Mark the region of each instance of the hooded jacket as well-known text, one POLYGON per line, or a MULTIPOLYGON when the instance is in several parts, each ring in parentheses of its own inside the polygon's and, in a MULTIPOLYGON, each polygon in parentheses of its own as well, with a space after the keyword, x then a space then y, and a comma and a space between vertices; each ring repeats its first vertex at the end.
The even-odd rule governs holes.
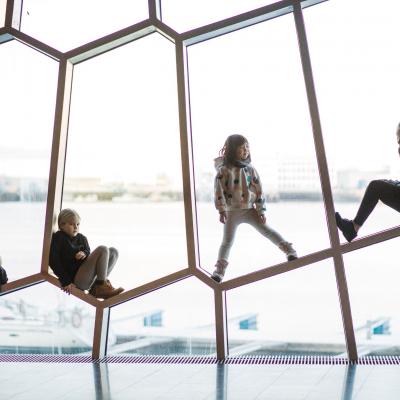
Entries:
POLYGON ((219 157, 214 160, 214 164, 217 171, 214 186, 214 200, 216 209, 221 213, 223 212, 241 209, 248 209, 255 208, 260 216, 266 212, 265 204, 265 198, 263 194, 260 178, 255 168, 250 163, 242 167, 238 167, 229 165, 225 165, 223 157, 219 157))

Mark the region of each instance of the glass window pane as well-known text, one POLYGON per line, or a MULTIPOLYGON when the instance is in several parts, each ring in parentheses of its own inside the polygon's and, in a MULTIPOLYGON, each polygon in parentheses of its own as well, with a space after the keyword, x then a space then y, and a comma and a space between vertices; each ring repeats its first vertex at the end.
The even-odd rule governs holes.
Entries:
POLYGON ((92 307, 72 296, 66 295, 59 289, 47 283, 43 283, 7 295, 0 298, 0 318, 1 322, 0 353, 6 353, 19 354, 24 353, 63 354, 90 353, 92 348, 95 311, 92 307))
MULTIPOLYGON (((288 15, 199 44, 189 47, 189 70, 190 76, 192 121, 201 265, 208 270, 215 263, 223 229, 213 203, 213 181, 216 174, 213 159, 217 157, 228 135, 240 133, 249 140, 252 163, 259 173, 267 200, 266 223, 280 233, 285 240, 292 242, 300 256, 329 246, 321 190, 297 41, 292 15, 288 15)), ((286 257, 278 248, 258 233, 250 225, 244 224, 239 227, 231 253, 227 277, 235 276, 285 261, 286 257)))
POLYGON ((111 2, 104 0, 87 0, 83 1, 73 0, 24 0, 21 24, 21 31, 45 43, 62 51, 69 50, 141 21, 148 18, 148 0, 118 0, 111 2))
POLYGON ((102 244, 118 248, 120 257, 112 276, 112 282, 118 281, 118 285, 128 289, 187 267, 186 241, 184 215, 177 102, 175 53, 174 46, 159 34, 154 34, 75 66, 69 131, 63 206, 75 208, 82 217, 81 231, 88 239, 92 249, 102 244))
MULTIPOLYGON (((333 189, 337 210, 350 219, 355 217, 359 203, 369 182, 374 179, 398 179, 400 170, 396 138, 396 129, 399 121, 398 104, 398 95, 400 88, 400 55, 398 51, 398 39, 400 32, 397 16, 400 11, 400 3, 395 0, 388 0, 376 7, 365 7, 365 2, 358 0, 350 1, 340 0, 326 3, 304 10, 307 31, 321 116, 322 125, 329 164, 334 167, 337 178, 333 189)), ((360 234, 364 235, 393 226, 397 217, 395 212, 377 211, 383 205, 378 205, 377 209, 363 226, 360 234)))
POLYGON ((215 354, 215 340, 214 295, 211 289, 195 278, 189 278, 147 294, 112 309, 110 321, 110 330, 112 334, 108 343, 108 354, 144 354, 175 355, 210 355, 215 354))
POLYGON ((374 355, 400 355, 400 328, 399 324, 400 318, 400 300, 398 295, 399 267, 394 256, 398 248, 398 238, 343 255, 345 263, 353 317, 359 356, 374 355))
POLYGON ((0 104, 1 113, 0 124, 0 214, 1 255, 11 281, 40 271, 47 192, 56 90, 57 86, 58 63, 36 51, 15 41, 11 41, 0 45, 0 85, 1 89, 0 104))
POLYGON ((234 2, 227 0, 221 0, 217 2, 212 0, 204 0, 200 2, 193 0, 165 0, 161 2, 162 4, 162 20, 178 32, 182 32, 215 22, 230 17, 276 2, 272 0, 248 0, 244 2, 234 2))
POLYGON ((307 355, 346 355, 346 350, 333 265, 332 260, 326 260, 307 267, 296 270, 236 289, 227 292, 228 320, 232 322, 228 326, 229 349, 230 355, 288 354, 307 355))

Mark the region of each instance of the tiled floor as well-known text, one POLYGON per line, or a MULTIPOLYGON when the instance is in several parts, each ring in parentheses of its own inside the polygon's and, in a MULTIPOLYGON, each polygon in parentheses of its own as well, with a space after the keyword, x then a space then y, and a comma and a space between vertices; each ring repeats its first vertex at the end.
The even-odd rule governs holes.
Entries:
POLYGON ((233 400, 273 400, 389 400, 400 399, 400 365, 359 365, 355 366, 337 365, 237 365, 171 364, 141 364, 105 363, 100 364, 82 363, 0 362, 0 399, 25 400, 58 400, 101 399, 124 400, 130 399, 191 400, 201 399, 208 400, 226 399, 233 400))

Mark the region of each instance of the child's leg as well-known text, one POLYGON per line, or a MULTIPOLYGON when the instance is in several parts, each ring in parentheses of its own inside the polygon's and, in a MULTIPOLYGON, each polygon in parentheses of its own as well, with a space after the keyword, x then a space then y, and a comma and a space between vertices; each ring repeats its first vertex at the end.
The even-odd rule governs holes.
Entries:
POLYGON ((246 222, 253 226, 256 230, 273 242, 275 245, 279 245, 280 243, 285 241, 281 235, 276 231, 271 228, 266 224, 263 224, 256 210, 254 209, 249 209, 247 215, 246 222))
POLYGON ((224 225, 224 229, 222 242, 219 249, 218 256, 218 260, 222 259, 228 261, 230 251, 233 244, 237 228, 240 223, 240 214, 241 210, 237 211, 231 211, 227 212, 227 219, 224 225))
POLYGON ((228 261, 230 250, 233 244, 237 227, 241 221, 241 210, 236 211, 231 211, 227 213, 227 219, 224 225, 223 239, 219 249, 218 255, 218 259, 215 265, 215 269, 212 275, 213 279, 218 282, 221 282, 224 276, 226 269, 228 265, 228 261))
POLYGON ((109 256, 109 251, 108 247, 104 246, 99 246, 88 256, 84 262, 79 268, 74 280, 75 285, 82 290, 86 290, 90 288, 95 279, 102 281, 105 281, 107 276, 109 256))
POLYGON ((372 180, 369 184, 366 190, 356 216, 353 221, 358 227, 362 226, 375 207, 380 199, 385 204, 399 212, 400 212, 400 186, 393 181, 385 180, 372 180))
POLYGON ((113 247, 110 247, 109 250, 109 258, 108 263, 107 278, 113 269, 118 259, 119 255, 118 250, 113 247))
MULTIPOLYGON (((118 250, 113 247, 109 247, 109 257, 108 264, 107 277, 109 276, 115 265, 118 259, 119 255, 118 250)), ((121 287, 117 288, 119 289, 114 288, 109 279, 106 279, 106 283, 110 289, 114 290, 118 290, 116 291, 122 292, 124 289, 121 287)))
POLYGON ((247 214, 246 222, 253 226, 257 231, 270 240, 282 250, 286 255, 289 261, 297 258, 297 254, 292 245, 292 244, 283 239, 283 237, 276 231, 271 228, 266 224, 263 224, 256 210, 254 209, 250 209, 247 214))
POLYGON ((358 234, 359 229, 365 222, 376 206, 379 200, 385 204, 399 212, 400 212, 400 186, 397 181, 385 180, 374 180, 369 183, 359 207, 356 217, 352 220, 344 218, 337 211, 335 214, 336 222, 337 226, 348 242, 351 242, 358 234))

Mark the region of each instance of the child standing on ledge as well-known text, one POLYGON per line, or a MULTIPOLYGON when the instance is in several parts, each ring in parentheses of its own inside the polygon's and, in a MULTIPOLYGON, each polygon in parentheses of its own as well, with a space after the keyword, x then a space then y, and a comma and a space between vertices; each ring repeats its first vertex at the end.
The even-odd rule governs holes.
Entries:
POLYGON ((122 292, 123 288, 114 288, 107 278, 115 265, 118 258, 118 252, 114 247, 99 246, 91 253, 87 238, 79 232, 80 221, 80 217, 76 211, 71 209, 62 209, 58 217, 58 223, 59 231, 53 233, 50 250, 49 265, 58 277, 63 291, 69 294, 74 286, 82 290, 89 290, 90 294, 97 298, 101 298, 106 299, 122 292))
POLYGON ((280 234, 266 225, 265 209, 265 198, 262 191, 261 181, 256 169, 252 166, 248 140, 243 136, 238 134, 229 136, 220 152, 220 156, 214 160, 217 171, 214 194, 215 205, 219 213, 219 221, 224 224, 223 239, 219 249, 218 257, 212 277, 216 282, 222 282, 228 263, 229 252, 233 244, 237 227, 242 223, 248 223, 279 247, 286 254, 288 262, 298 257, 291 243, 284 240, 280 234))

